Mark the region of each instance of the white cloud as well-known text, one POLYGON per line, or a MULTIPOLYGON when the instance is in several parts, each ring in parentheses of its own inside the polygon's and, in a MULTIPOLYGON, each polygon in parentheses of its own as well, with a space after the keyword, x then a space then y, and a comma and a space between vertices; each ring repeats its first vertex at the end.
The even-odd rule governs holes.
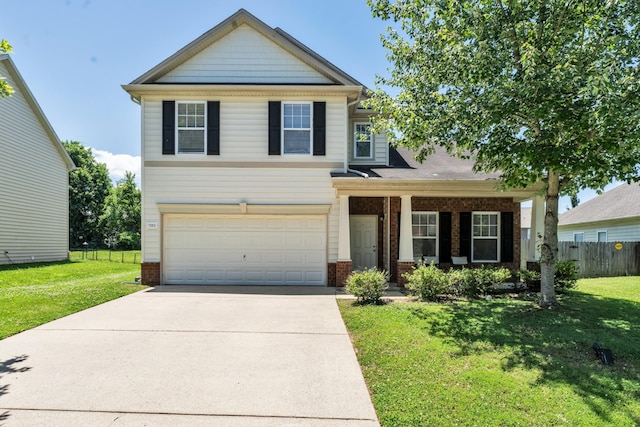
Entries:
POLYGON ((114 183, 125 176, 125 172, 129 171, 135 174, 135 179, 138 186, 140 188, 141 168, 141 157, 127 154, 114 154, 107 151, 92 148, 92 152, 97 162, 101 163, 105 163, 108 169, 110 177, 114 183))

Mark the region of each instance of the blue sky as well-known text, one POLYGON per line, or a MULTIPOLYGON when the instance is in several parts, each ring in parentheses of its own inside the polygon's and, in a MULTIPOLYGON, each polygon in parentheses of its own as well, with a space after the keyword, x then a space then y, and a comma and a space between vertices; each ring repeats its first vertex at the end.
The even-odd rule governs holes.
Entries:
MULTIPOLYGON (((14 61, 61 140, 76 140, 93 149, 99 161, 106 162, 113 178, 120 178, 127 169, 139 175, 140 133, 140 109, 119 86, 130 82, 241 8, 245 9, 272 27, 280 27, 368 87, 373 88, 376 74, 384 74, 388 67, 380 38, 388 24, 373 18, 364 0, 41 0, 3 0, 0 9, 0 36, 12 44, 14 61)), ((589 191, 579 194, 583 202, 596 193, 589 191)), ((566 210, 567 200, 561 200, 560 212, 566 210)))

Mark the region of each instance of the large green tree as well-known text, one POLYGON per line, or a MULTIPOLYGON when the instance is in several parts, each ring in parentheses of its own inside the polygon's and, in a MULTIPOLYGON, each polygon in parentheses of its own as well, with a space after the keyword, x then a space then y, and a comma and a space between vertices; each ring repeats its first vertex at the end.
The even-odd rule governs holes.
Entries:
POLYGON ((84 146, 78 141, 64 141, 63 144, 66 150, 76 165, 76 169, 70 172, 69 181, 69 193, 70 211, 69 230, 70 248, 81 247, 85 242, 94 247, 102 246, 103 234, 99 227, 99 218, 103 213, 105 200, 109 194, 112 184, 105 164, 97 162, 90 148, 84 146))
POLYGON ((140 249, 141 201, 141 192, 137 187, 135 181, 135 175, 131 172, 126 172, 125 177, 118 181, 115 187, 112 188, 105 201, 104 210, 99 222, 100 228, 104 235, 105 243, 111 247, 116 246, 122 249, 140 249))
POLYGON ((553 306, 557 304, 553 283, 557 250, 558 197, 587 187, 601 189, 613 179, 627 181, 640 179, 640 98, 639 63, 640 51, 639 2, 618 0, 519 0, 367 0, 374 16, 395 22, 383 39, 392 66, 387 77, 379 77, 369 105, 382 113, 375 127, 391 129, 394 142, 419 151, 418 159, 424 159, 437 144, 460 156, 471 155, 475 158, 475 170, 481 172, 502 171, 501 185, 506 188, 523 187, 543 183, 546 202, 541 264, 542 274, 541 306, 553 306), (388 95, 383 88, 391 88, 396 95, 388 95))
MULTIPOLYGON (((0 75, 0 98, 4 97, 9 96, 13 93, 13 89, 6 80, 6 78, 0 75)), ((12 47, 5 39, 0 39, 0 54, 7 53, 12 53, 12 47)))

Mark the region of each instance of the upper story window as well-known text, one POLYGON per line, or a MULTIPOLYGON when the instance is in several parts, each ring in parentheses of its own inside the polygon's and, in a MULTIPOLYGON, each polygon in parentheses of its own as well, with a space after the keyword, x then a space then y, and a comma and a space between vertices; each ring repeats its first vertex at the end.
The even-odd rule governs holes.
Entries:
POLYGON ((472 226, 472 262, 497 262, 499 259, 499 213, 495 212, 481 212, 479 213, 473 213, 472 226))
POLYGON ((359 159, 367 158, 368 159, 373 158, 373 143, 370 123, 355 123, 354 130, 354 158, 359 159))
POLYGON ((413 256, 415 261, 418 262, 432 258, 437 257, 438 243, 437 245, 438 231, 438 216, 437 212, 412 212, 412 225, 413 247, 413 256))
POLYGON ((205 153, 205 140, 206 106, 205 102, 177 102, 177 149, 178 153, 205 153))
POLYGON ((283 154, 311 154, 312 140, 311 123, 312 125, 312 103, 308 102, 282 102, 282 150, 283 154))

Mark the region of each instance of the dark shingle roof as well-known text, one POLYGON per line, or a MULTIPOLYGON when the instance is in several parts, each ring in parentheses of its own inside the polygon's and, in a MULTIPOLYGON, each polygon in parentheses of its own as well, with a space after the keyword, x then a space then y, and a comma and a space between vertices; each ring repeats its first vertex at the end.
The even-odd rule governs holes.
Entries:
MULTIPOLYGON (((463 181, 470 180, 498 180, 500 175, 496 173, 489 174, 473 172, 473 160, 456 158, 448 154, 444 148, 438 148, 421 163, 415 160, 415 152, 403 147, 389 148, 389 166, 353 166, 353 169, 367 173, 371 177, 387 179, 426 180, 442 181, 451 180, 459 180, 463 181)), ((334 173, 333 177, 341 177, 358 176, 355 174, 342 174, 334 173)))
POLYGON ((616 219, 635 217, 640 217, 640 186, 637 182, 630 184, 623 184, 594 198, 583 203, 559 216, 559 226, 616 219))

